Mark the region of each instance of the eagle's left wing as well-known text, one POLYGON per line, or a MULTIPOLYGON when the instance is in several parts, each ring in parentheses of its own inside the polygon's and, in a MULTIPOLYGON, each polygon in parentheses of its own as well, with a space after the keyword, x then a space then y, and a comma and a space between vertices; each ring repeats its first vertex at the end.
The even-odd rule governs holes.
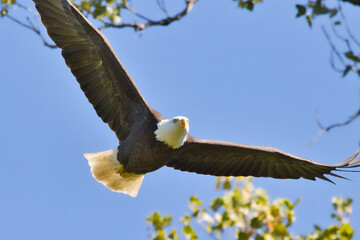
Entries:
POLYGON ((346 168, 360 167, 360 159, 355 159, 360 152, 360 150, 355 153, 352 157, 341 163, 333 165, 328 165, 319 163, 283 152, 274 148, 250 145, 230 143, 230 142, 191 139, 175 152, 171 159, 167 164, 168 167, 172 167, 179 170, 217 176, 243 176, 268 177, 284 179, 288 178, 293 179, 303 178, 313 180, 317 177, 327 181, 333 182, 323 175, 326 174, 344 178, 331 172, 336 171, 346 168))

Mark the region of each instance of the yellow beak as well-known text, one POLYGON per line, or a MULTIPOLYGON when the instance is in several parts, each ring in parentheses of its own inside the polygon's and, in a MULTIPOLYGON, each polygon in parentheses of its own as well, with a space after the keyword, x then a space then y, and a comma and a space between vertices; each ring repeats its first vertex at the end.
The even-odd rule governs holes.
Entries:
POLYGON ((182 123, 184 129, 186 129, 187 125, 187 123, 185 119, 181 119, 181 123, 182 123))

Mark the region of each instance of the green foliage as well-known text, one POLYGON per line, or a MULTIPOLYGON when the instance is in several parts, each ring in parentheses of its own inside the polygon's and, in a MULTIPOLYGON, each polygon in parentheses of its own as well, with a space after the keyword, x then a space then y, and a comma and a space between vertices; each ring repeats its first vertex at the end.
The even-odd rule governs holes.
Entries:
POLYGON ((320 0, 312 1, 310 0, 306 5, 302 5, 298 4, 296 6, 297 12, 298 10, 296 17, 300 17, 305 16, 305 18, 310 27, 312 26, 313 19, 317 16, 323 15, 327 15, 331 18, 333 18, 339 12, 338 8, 330 8, 324 4, 325 0, 320 0))
POLYGON ((9 6, 15 4, 16 2, 16 0, 1 0, 0 5, 0 17, 2 17, 6 16, 8 12, 9 6))
POLYGON ((122 0, 120 4, 114 0, 76 0, 78 1, 74 1, 74 3, 80 11, 84 13, 85 15, 89 15, 90 14, 93 18, 98 19, 108 18, 112 23, 117 23, 121 22, 120 9, 126 7, 127 1, 128 0, 122 0))
MULTIPOLYGON (((251 178, 218 178, 216 187, 224 192, 223 196, 214 198, 207 208, 195 195, 190 196, 189 206, 191 213, 184 216, 180 220, 183 224, 182 232, 186 239, 197 240, 199 235, 198 230, 202 228, 208 235, 215 239, 223 239, 225 235, 233 235, 230 239, 247 240, 274 240, 278 239, 287 240, 345 240, 352 239, 354 231, 348 222, 348 218, 351 212, 351 207, 352 199, 346 199, 344 202, 341 197, 335 197, 332 199, 334 212, 331 216, 337 223, 332 226, 323 229, 317 225, 314 226, 315 231, 301 236, 295 236, 289 231, 289 227, 295 222, 295 207, 300 201, 299 199, 294 202, 287 199, 275 199, 272 203, 264 189, 254 187, 251 182, 251 178)), ((152 230, 151 239, 156 240, 181 239, 174 228, 167 235, 167 229, 171 222, 171 217, 167 216, 163 218, 156 212, 151 217, 146 219, 152 230)))
POLYGON ((163 229, 165 228, 171 224, 172 218, 171 216, 167 216, 167 214, 163 219, 160 214, 156 212, 154 212, 151 217, 146 218, 146 220, 153 228, 155 232, 155 236, 151 239, 157 240, 174 239, 178 239, 177 236, 176 230, 175 229, 168 235, 167 235, 165 230, 163 229))
POLYGON ((360 70, 357 65, 360 63, 360 53, 354 53, 359 50, 360 42, 353 37, 349 27, 346 21, 345 15, 342 11, 341 3, 334 4, 334 1, 316 0, 308 0, 307 4, 298 4, 295 6, 297 10, 296 18, 301 18, 303 17, 311 28, 315 18, 319 16, 328 16, 330 20, 332 27, 332 32, 334 33, 334 37, 340 41, 347 49, 342 55, 336 48, 332 40, 326 32, 325 34, 329 41, 332 48, 332 67, 342 73, 343 78, 351 71, 357 73, 360 78, 360 70), (337 32, 339 27, 343 27, 343 28, 348 36, 344 35, 341 35, 337 32), (340 67, 335 67, 334 58, 338 60, 340 67), (333 3, 335 7, 328 7, 333 3), (355 47, 357 46, 355 51, 355 47))
POLYGON ((251 11, 253 10, 255 4, 257 3, 261 3, 263 1, 261 0, 233 0, 237 2, 238 2, 238 7, 244 9, 244 8, 251 11))

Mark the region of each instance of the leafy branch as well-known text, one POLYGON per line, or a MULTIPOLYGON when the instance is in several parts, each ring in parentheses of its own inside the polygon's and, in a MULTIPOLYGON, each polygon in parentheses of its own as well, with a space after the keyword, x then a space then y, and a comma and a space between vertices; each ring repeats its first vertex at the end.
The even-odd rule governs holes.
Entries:
MULTIPOLYGON (((266 192, 262 189, 254 187, 251 182, 251 178, 240 178, 217 178, 217 187, 224 191, 222 196, 214 198, 208 206, 201 201, 194 195, 191 196, 189 202, 190 214, 185 214, 180 220, 183 224, 181 231, 187 239, 196 240, 201 234, 198 229, 203 230, 203 234, 213 239, 263 240, 268 239, 318 240, 321 239, 337 239, 350 240, 353 236, 354 230, 349 223, 348 219, 352 211, 351 205, 352 199, 343 200, 340 196, 332 198, 332 203, 334 210, 330 217, 337 223, 324 229, 314 224, 314 231, 300 236, 294 236, 290 231, 291 227, 295 221, 295 207, 300 203, 299 199, 293 202, 288 199, 276 199, 271 202, 266 192)), ((173 240, 180 238, 176 229, 168 230, 172 222, 172 217, 167 214, 164 218, 157 212, 155 212, 149 217, 145 219, 149 225, 149 237, 154 240, 173 240)))
POLYGON ((166 14, 166 18, 165 18, 158 20, 152 20, 148 18, 143 15, 138 13, 134 10, 126 6, 123 6, 123 8, 132 13, 136 16, 146 21, 142 23, 121 23, 117 24, 113 22, 109 22, 103 21, 102 20, 103 24, 99 29, 100 30, 111 27, 114 28, 132 28, 136 31, 141 31, 151 26, 166 26, 170 24, 175 21, 179 20, 189 13, 192 9, 197 0, 186 0, 186 5, 184 9, 178 13, 173 16, 169 16, 167 11, 163 3, 159 2, 159 0, 157 2, 161 10, 166 14))
MULTIPOLYGON (((319 16, 328 16, 330 20, 331 33, 323 26, 320 27, 330 47, 330 64, 333 70, 339 73, 344 77, 348 75, 351 72, 355 73, 360 78, 360 71, 359 67, 360 61, 360 42, 353 34, 343 11, 341 2, 339 0, 336 7, 330 7, 326 5, 324 0, 314 0, 316 1, 309 0, 306 5, 296 5, 298 12, 296 16, 298 18, 304 16, 309 26, 312 27, 314 19, 319 16)), ((343 122, 339 122, 325 127, 322 125, 317 116, 317 123, 321 129, 312 140, 311 143, 315 142, 319 136, 326 132, 328 132, 334 128, 344 126, 349 124, 360 117, 360 109, 347 120, 343 122)), ((355 5, 360 5, 360 0, 342 0, 342 2, 349 2, 355 5)))
MULTIPOLYGON (((164 14, 166 16, 159 20, 153 20, 140 13, 128 6, 128 0, 115 1, 113 0, 78 0, 73 3, 84 15, 88 17, 90 16, 99 21, 101 26, 97 29, 102 30, 106 28, 132 28, 136 31, 142 31, 147 28, 153 26, 166 26, 181 19, 189 13, 192 9, 197 0, 185 0, 185 8, 174 15, 170 16, 163 0, 156 0, 156 4, 164 14), (137 22, 131 23, 122 22, 121 11, 126 11, 134 15, 138 19, 137 22)), ((40 19, 38 14, 30 8, 17 2, 16 0, 1 0, 0 7, 0 16, 9 19, 17 24, 30 30, 40 37, 45 46, 52 48, 57 48, 54 44, 49 43, 42 34, 38 24, 34 24, 40 19), (24 19, 17 18, 8 13, 18 9, 20 9, 26 12, 24 19)))

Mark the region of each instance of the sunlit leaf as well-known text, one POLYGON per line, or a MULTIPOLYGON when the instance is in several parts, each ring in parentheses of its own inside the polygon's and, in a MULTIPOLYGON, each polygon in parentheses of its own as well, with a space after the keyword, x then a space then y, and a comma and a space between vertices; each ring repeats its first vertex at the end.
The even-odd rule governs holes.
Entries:
POLYGON ((201 206, 202 204, 201 200, 200 202, 199 199, 194 195, 192 195, 190 199, 190 203, 193 204, 197 206, 201 206))
POLYGON ((224 200, 221 198, 216 198, 214 199, 213 199, 210 206, 211 210, 216 211, 221 207, 224 205, 224 200))
POLYGON ((309 26, 312 27, 312 16, 309 14, 306 15, 306 19, 307 21, 309 26))
POLYGON ((251 236, 251 234, 246 232, 239 232, 238 235, 238 240, 248 240, 251 236))

